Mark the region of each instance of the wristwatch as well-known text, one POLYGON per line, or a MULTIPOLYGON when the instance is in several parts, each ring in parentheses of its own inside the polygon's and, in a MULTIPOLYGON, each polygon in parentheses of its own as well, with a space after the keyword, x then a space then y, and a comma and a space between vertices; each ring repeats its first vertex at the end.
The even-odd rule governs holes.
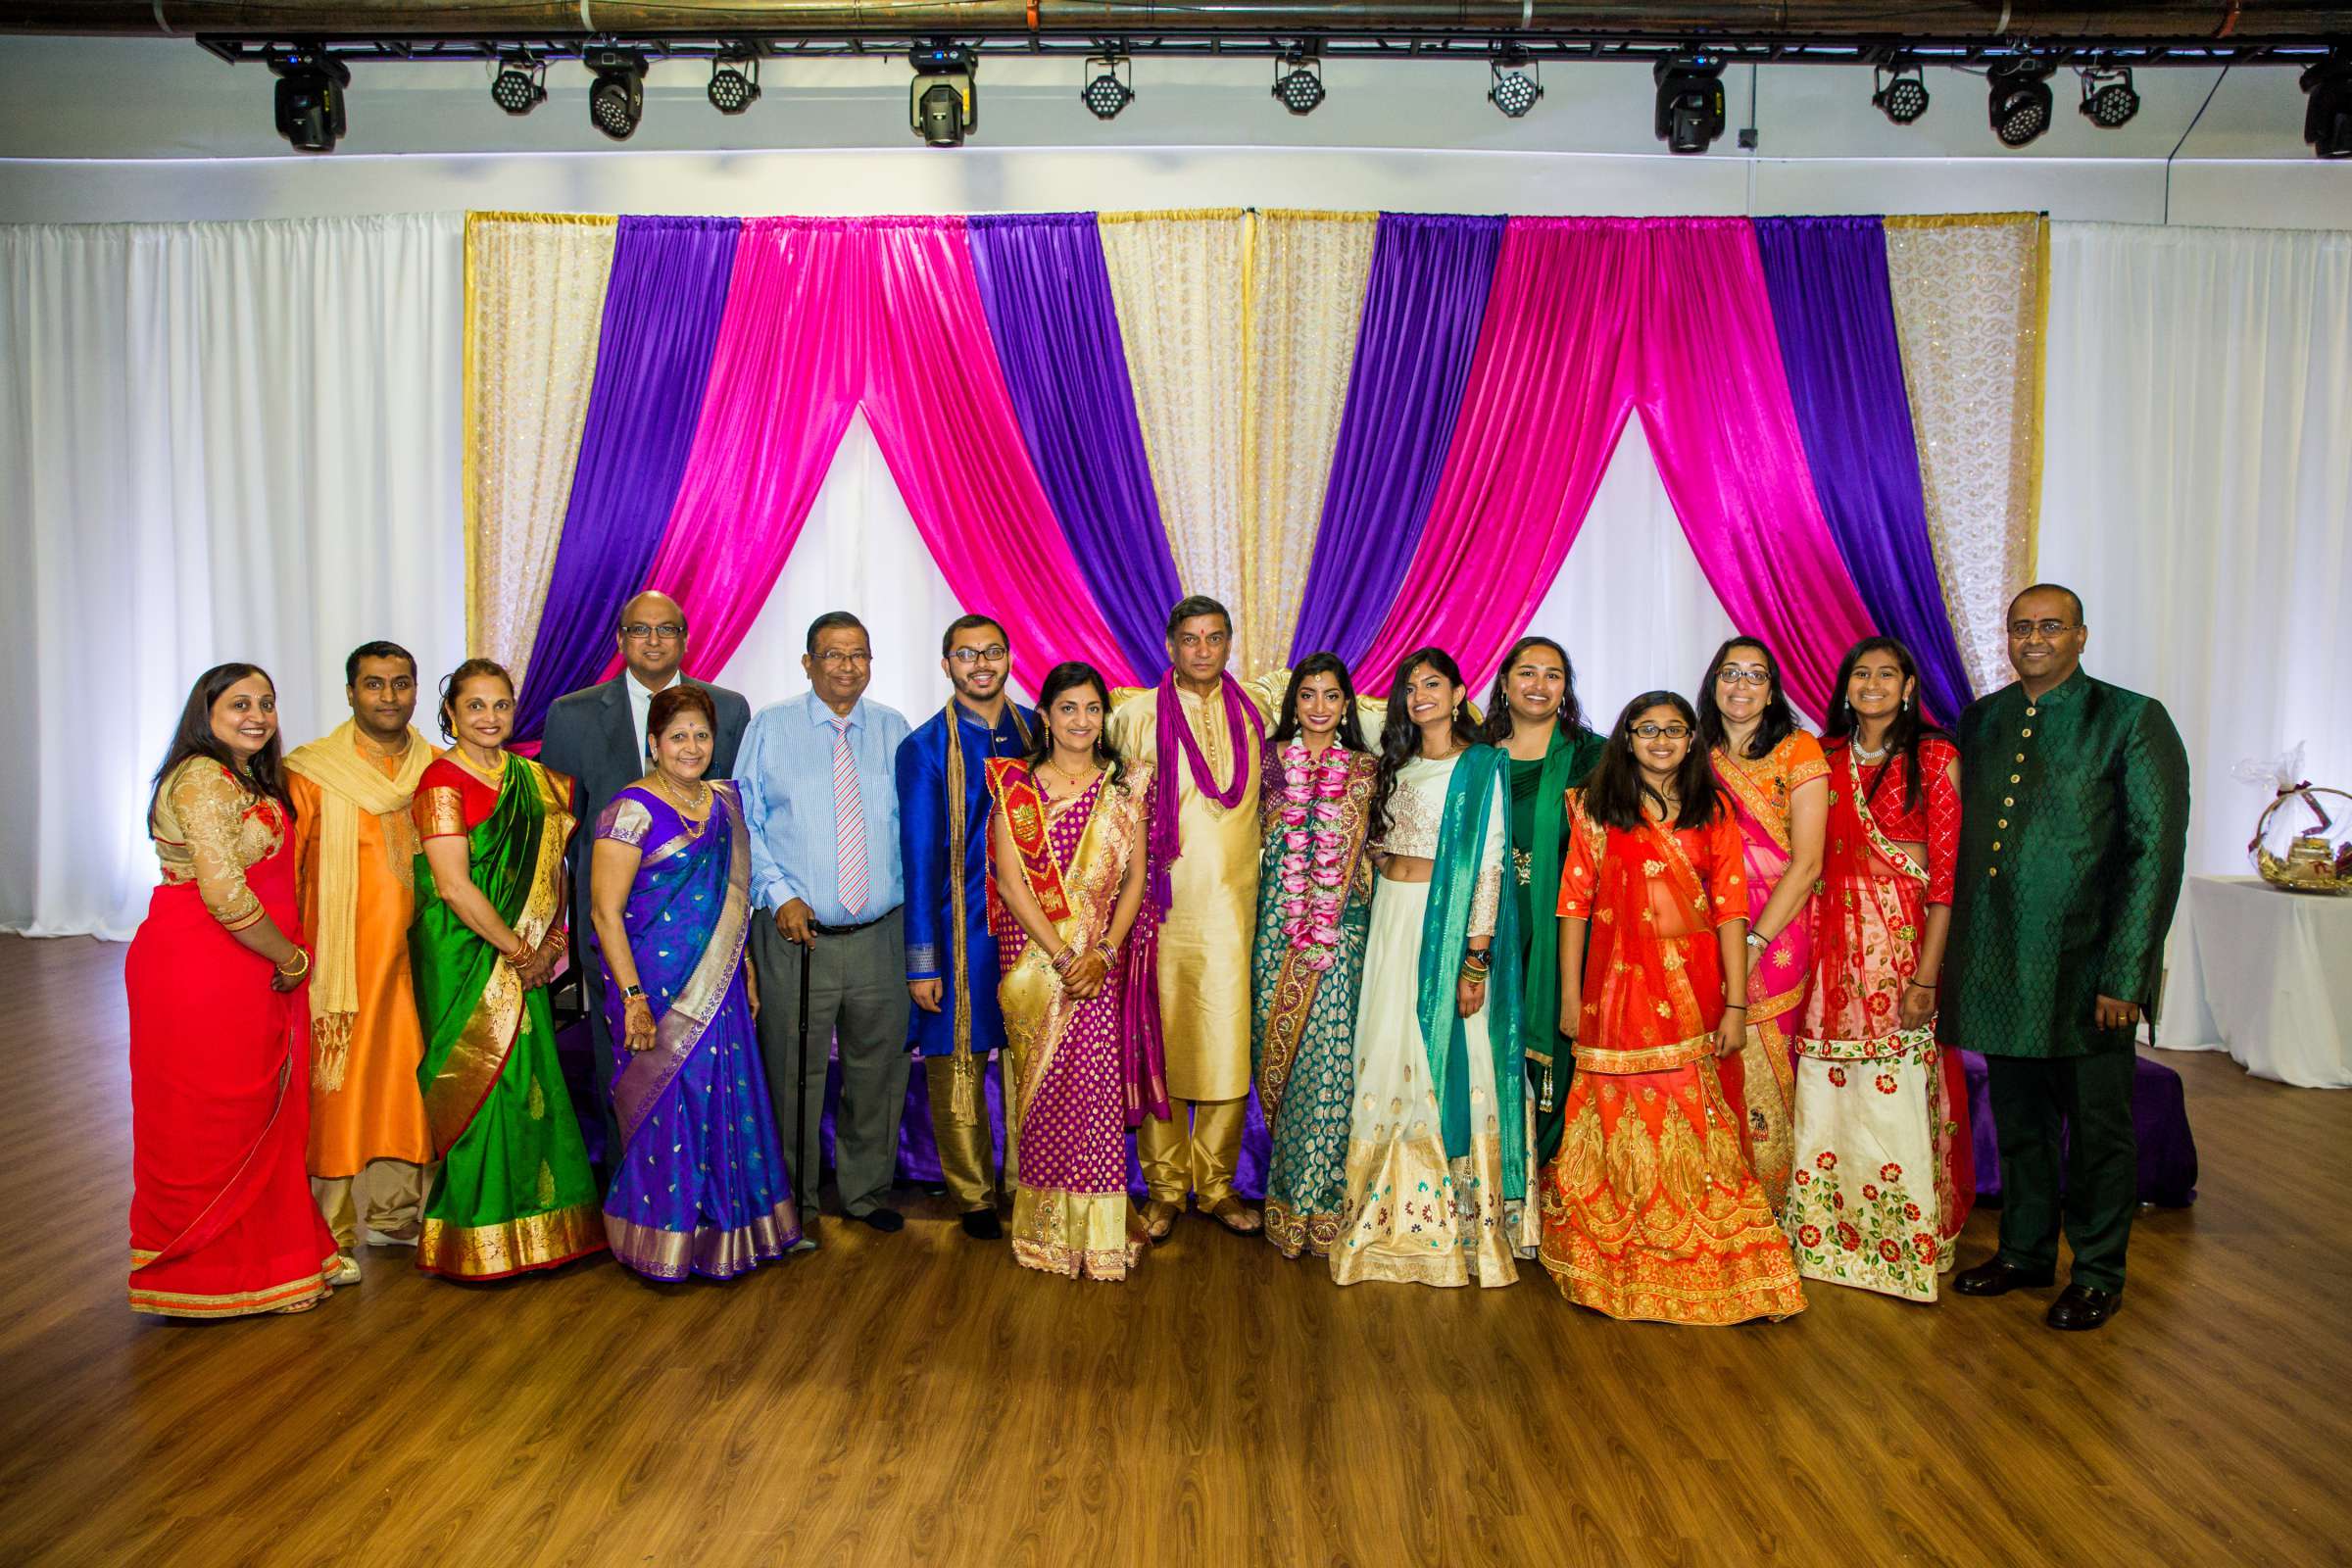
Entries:
POLYGON ((631 985, 623 989, 622 994, 624 1001, 645 1000, 646 994, 640 985, 631 985))
POLYGON ((1770 940, 1752 927, 1746 938, 1747 945, 1752 950, 1759 953, 1770 947, 1770 940))

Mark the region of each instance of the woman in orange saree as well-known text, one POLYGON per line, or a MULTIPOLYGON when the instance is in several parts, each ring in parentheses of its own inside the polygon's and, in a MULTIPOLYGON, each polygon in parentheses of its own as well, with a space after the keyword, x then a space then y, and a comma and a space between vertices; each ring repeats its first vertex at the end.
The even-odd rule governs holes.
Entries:
POLYGON ((1743 842, 1748 906, 1749 1004, 1741 1050, 1719 1065, 1726 1095, 1740 1127, 1743 1151, 1777 1216, 1785 1211, 1790 1182, 1795 1063, 1792 1036, 1800 1020, 1812 967, 1813 891, 1821 869, 1828 791, 1826 762, 1819 742, 1799 728, 1784 693, 1777 662, 1765 644, 1736 637, 1716 651, 1697 704, 1697 749, 1712 764, 1743 842))
POLYGON ((1656 691, 1635 699, 1618 718, 1588 786, 1570 792, 1570 831, 1559 901, 1562 1032, 1571 1039, 1576 1069, 1563 1109, 1562 1148, 1544 1172, 1542 1257, 1569 1299, 1613 1317, 1714 1326, 1791 1315, 1805 1304, 1788 1245, 1744 1157, 1716 1065, 1743 1045, 1747 899, 1741 839, 1691 738, 1695 716, 1679 695, 1656 691))
POLYGON ((317 1304, 345 1266, 312 1198, 305 1165, 309 1113, 308 954, 300 947, 291 815, 280 766, 273 685, 257 666, 232 662, 208 671, 197 681, 159 777, 148 820, 164 874, 126 958, 133 1143, 130 1304, 135 1312, 202 1318, 301 1310, 317 1304))

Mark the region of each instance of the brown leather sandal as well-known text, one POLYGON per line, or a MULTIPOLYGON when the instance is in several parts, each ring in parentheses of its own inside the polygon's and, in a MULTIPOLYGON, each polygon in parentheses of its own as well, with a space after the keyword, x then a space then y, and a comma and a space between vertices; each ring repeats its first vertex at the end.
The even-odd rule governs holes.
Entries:
POLYGON ((1250 1209, 1235 1196, 1229 1193, 1206 1206, 1204 1212, 1230 1231, 1242 1235, 1257 1234, 1262 1226, 1261 1218, 1256 1212, 1250 1209))
POLYGON ((1177 1203, 1161 1200, 1152 1200, 1146 1202, 1141 1209, 1145 1235, 1153 1245, 1163 1241, 1168 1237, 1181 1210, 1177 1203))

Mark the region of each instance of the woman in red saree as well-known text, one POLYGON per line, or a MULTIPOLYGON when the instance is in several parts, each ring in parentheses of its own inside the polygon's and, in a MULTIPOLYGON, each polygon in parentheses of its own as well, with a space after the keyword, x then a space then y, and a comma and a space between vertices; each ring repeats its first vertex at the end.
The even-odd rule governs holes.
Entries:
POLYGON ((133 1141, 130 1306, 141 1313, 202 1318, 305 1310, 322 1298, 345 1266, 312 1198, 305 1164, 309 1112, 308 1011, 301 989, 311 961, 299 942, 291 809, 280 764, 273 684, 257 666, 231 662, 198 678, 157 781, 148 820, 164 874, 126 958, 133 1141))
POLYGON ((1791 1315, 1805 1304, 1787 1242, 1744 1156, 1716 1064, 1743 1046, 1747 902, 1741 838, 1692 739, 1695 715, 1677 694, 1656 691, 1635 699, 1619 717, 1588 785, 1569 794, 1570 825, 1559 900, 1562 1033, 1571 1039, 1576 1069, 1563 1109, 1562 1147, 1544 1174, 1542 1257, 1568 1298, 1616 1318, 1717 1325, 1791 1315))
POLYGON ((1822 747, 1799 727, 1784 693, 1777 661, 1764 643, 1737 637, 1721 646, 1710 663, 1697 705, 1697 749, 1710 762, 1742 839, 1748 902, 1749 1003, 1741 1050, 1719 1064, 1725 1093, 1740 1127, 1743 1151, 1777 1216, 1787 1207, 1792 1162, 1793 1030, 1800 1021, 1811 970, 1814 889, 1821 869, 1828 791, 1822 747))
POLYGON ((1936 1040, 1936 989, 1948 932, 1961 816, 1954 743, 1919 719, 1915 662, 1898 642, 1875 637, 1857 644, 1842 662, 1825 742, 1831 771, 1828 849, 1810 992, 1800 1031, 1795 1106, 1796 1170, 1786 1220, 1802 1276, 1933 1301, 1973 1200, 1974 1177, 1957 1052, 1945 1054, 1936 1040))

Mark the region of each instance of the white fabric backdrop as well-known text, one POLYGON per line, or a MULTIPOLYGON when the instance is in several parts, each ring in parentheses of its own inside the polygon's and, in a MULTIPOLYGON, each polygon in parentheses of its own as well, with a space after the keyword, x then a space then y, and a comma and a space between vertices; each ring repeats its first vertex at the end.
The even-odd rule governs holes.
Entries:
MULTIPOLYGON (((0 697, 18 744, 0 761, 0 928, 127 937, 156 874, 141 821, 146 783, 192 675, 222 657, 253 657, 279 679, 290 739, 308 739, 342 717, 340 658, 357 641, 387 635, 415 649, 428 672, 449 669, 465 652, 459 486, 461 220, 442 216, 232 224, 0 228, 0 610, 30 668, 0 697)), ((2041 568, 2089 599, 2095 671, 2165 699, 2182 727, 2197 773, 2191 868, 2234 872, 2259 798, 2227 777, 2237 759, 2307 739, 2312 777, 2352 780, 2341 685, 2352 549, 2352 235, 2056 225, 2041 568)), ((941 699, 933 640, 956 610, 861 420, 854 424, 766 613, 719 677, 760 705, 796 690, 805 624, 823 609, 854 608, 875 630, 875 695, 918 719, 941 699)), ((1570 647, 1588 709, 1603 723, 1628 697, 1652 684, 1687 690, 1729 624, 1682 540, 1637 424, 1631 422, 1577 543, 1532 624, 1570 647)))
POLYGON ((142 822, 148 785, 194 675, 225 658, 260 662, 278 683, 286 733, 302 741, 343 717, 341 659, 355 642, 381 635, 412 648, 427 669, 450 669, 464 654, 463 551, 458 522, 462 218, 438 216, 214 224, 0 227, 0 502, 7 518, 0 600, 21 664, 6 689, 6 730, 18 739, 0 769, 10 811, 0 833, 0 925, 46 934, 130 935, 158 872, 142 822))
POLYGON ((2343 672, 2352 665, 2352 234, 2053 224, 2039 574, 2078 589, 2086 600, 2086 667, 2104 678, 2162 698, 2181 730, 2193 767, 2190 870, 2232 874, 2248 869, 2244 847, 2267 796, 2230 778, 2232 764, 2305 742, 2308 778, 2352 788, 2352 710, 2343 672))

